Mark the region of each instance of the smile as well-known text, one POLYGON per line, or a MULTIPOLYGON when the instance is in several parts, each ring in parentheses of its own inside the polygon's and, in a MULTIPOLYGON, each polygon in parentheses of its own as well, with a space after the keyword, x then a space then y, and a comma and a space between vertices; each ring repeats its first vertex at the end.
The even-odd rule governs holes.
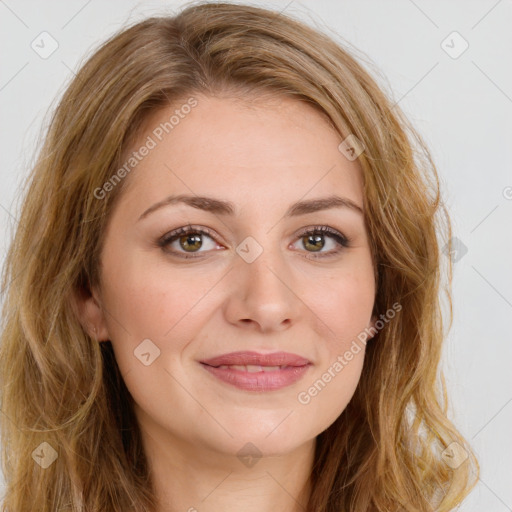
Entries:
POLYGON ((201 363, 204 368, 213 376, 224 383, 246 391, 257 391, 264 392, 278 390, 284 388, 293 384, 300 380, 310 370, 311 362, 300 366, 272 366, 250 365, 229 365, 211 366, 205 363, 201 363))

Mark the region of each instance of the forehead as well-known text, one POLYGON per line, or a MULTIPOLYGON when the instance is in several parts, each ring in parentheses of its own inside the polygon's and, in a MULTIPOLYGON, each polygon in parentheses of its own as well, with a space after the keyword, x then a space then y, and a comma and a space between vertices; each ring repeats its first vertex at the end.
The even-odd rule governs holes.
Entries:
POLYGON ((229 97, 211 97, 196 95, 191 109, 182 107, 191 103, 187 98, 155 112, 146 119, 140 130, 138 139, 129 149, 126 158, 145 145, 151 148, 128 176, 126 195, 130 197, 131 207, 142 211, 149 203, 158 201, 170 193, 182 193, 214 196, 227 199, 241 206, 253 203, 265 204, 290 203, 299 199, 331 194, 338 192, 362 206, 362 175, 357 161, 350 161, 337 149, 342 138, 329 124, 326 117, 306 103, 284 97, 268 97, 251 100, 229 97))

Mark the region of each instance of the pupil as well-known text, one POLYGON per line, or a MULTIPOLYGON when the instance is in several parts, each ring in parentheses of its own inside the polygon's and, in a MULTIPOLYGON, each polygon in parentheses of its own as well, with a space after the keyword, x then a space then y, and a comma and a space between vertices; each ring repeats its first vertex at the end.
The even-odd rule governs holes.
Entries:
POLYGON ((189 248, 193 250, 188 252, 192 252, 197 249, 201 248, 202 244, 201 237, 199 234, 194 234, 190 235, 188 234, 180 238, 180 243, 183 242, 182 246, 186 251, 189 248), (193 244, 195 243, 197 244, 194 248, 193 244))
MULTIPOLYGON (((322 249, 323 245, 322 241, 323 235, 309 235, 305 238, 309 240, 314 240, 311 244, 313 248, 314 252, 315 251, 322 249)), ((309 241, 305 244, 308 245, 309 241)))
MULTIPOLYGON (((197 234, 193 234, 191 235, 186 235, 180 238, 180 242, 185 250, 191 249, 190 253, 202 247, 201 235, 197 234)), ((322 241, 323 235, 308 235, 305 239, 307 240, 305 246, 309 245, 312 247, 313 251, 317 251, 323 248, 323 244, 322 241)))

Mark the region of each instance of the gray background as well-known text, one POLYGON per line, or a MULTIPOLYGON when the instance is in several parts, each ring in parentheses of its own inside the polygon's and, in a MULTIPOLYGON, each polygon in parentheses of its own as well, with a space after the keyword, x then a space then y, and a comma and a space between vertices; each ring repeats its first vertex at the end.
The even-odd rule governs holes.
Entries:
MULTIPOLYGON (((451 400, 451 416, 474 448, 481 463, 481 479, 460 510, 496 512, 512 511, 512 443, 509 430, 512 423, 512 352, 509 322, 512 318, 512 234, 512 72, 510 67, 512 44, 512 1, 470 1, 412 0, 380 1, 276 1, 256 1, 251 4, 273 8, 301 18, 345 44, 354 45, 356 53, 384 89, 391 93, 429 145, 441 176, 445 201, 452 215, 454 234, 468 250, 454 266, 454 323, 447 340, 443 359, 451 400), (469 46, 460 56, 453 58, 463 47, 465 40, 469 46)), ((0 247, 2 261, 17 220, 16 191, 33 161, 45 117, 86 55, 121 26, 149 15, 174 12, 183 2, 151 2, 80 0, 47 2, 0 0, 0 33, 2 56, 0 83, 1 128, 0 247), (59 45, 55 52, 43 59, 30 45, 42 44, 40 34, 46 30, 59 45)), ((51 48, 49 38, 43 47, 51 48)))

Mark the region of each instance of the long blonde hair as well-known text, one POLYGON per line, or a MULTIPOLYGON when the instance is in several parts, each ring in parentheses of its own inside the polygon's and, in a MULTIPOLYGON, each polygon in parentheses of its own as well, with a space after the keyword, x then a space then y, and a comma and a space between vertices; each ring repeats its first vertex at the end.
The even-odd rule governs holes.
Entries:
POLYGON ((99 283, 99 261, 107 220, 128 179, 122 181, 100 201, 95 194, 122 164, 121 158, 149 114, 195 92, 209 95, 228 90, 235 94, 270 93, 308 102, 323 113, 343 138, 352 134, 365 145, 358 159, 363 172, 366 222, 376 269, 377 292, 374 314, 382 314, 398 301, 403 307, 399 314, 368 343, 363 372, 354 397, 336 421, 317 438, 308 512, 447 511, 459 504, 474 484, 479 467, 467 444, 446 416, 447 402, 439 367, 444 331, 440 296, 443 275, 451 325, 451 263, 447 257, 444 274, 439 237, 452 238, 449 218, 441 199, 436 168, 420 136, 354 57, 328 37, 282 14, 244 5, 200 3, 188 7, 176 16, 154 16, 119 32, 99 48, 79 70, 53 114, 48 134, 29 179, 16 233, 5 261, 2 286, 5 297, 0 351, 2 464, 7 487, 2 512, 110 511, 153 511, 156 503, 131 397, 119 372, 110 342, 100 343, 90 337, 78 319, 75 298, 99 283), (469 456, 458 468, 449 467, 441 453, 456 442, 469 456), (36 463, 37 450, 58 456, 47 468, 36 463))

